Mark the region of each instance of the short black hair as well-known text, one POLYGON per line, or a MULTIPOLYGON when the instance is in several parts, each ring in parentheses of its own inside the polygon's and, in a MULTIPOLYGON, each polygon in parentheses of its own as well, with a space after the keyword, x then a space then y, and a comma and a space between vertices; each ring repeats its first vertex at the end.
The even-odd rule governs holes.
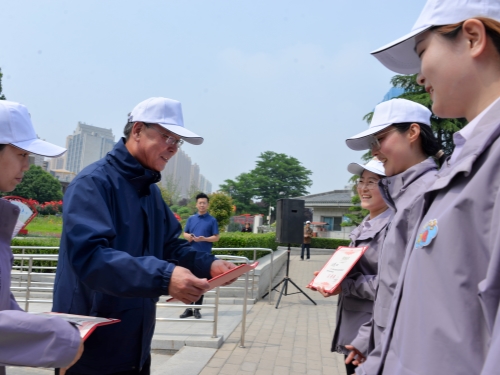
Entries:
POLYGON ((207 203, 209 202, 209 198, 206 194, 201 192, 202 193, 198 193, 196 196, 196 201, 197 203, 198 199, 201 199, 206 198, 207 199, 207 203))
POLYGON ((0 151, 2 151, 7 145, 8 144, 0 144, 0 151))

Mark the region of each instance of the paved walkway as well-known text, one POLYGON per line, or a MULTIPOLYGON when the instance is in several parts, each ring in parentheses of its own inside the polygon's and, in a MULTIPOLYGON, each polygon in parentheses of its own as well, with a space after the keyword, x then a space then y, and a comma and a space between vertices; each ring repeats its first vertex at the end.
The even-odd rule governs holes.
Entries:
MULTIPOLYGON (((260 301, 254 305, 247 317, 246 348, 239 348, 239 327, 229 337, 204 368, 200 375, 230 374, 235 375, 296 375, 300 374, 315 375, 327 374, 332 375, 345 375, 345 369, 342 355, 329 351, 335 327, 337 297, 325 298, 318 293, 305 288, 313 276, 313 271, 320 269, 330 256, 324 252, 320 255, 312 254, 311 261, 300 261, 297 250, 292 250, 289 277, 319 305, 314 305, 300 293, 282 297, 278 310, 275 306, 279 294, 274 292, 273 305, 269 305, 267 301, 260 301)), ((281 273, 276 277, 274 285, 282 279, 285 273, 285 266, 281 273)), ((297 291, 295 287, 289 283, 288 293, 297 291)))

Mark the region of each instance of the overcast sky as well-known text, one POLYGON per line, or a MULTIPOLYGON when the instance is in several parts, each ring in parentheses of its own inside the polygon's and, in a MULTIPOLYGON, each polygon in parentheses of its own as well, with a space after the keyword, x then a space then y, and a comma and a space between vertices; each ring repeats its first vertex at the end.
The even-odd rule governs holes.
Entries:
POLYGON ((345 144, 345 139, 365 129, 362 117, 380 102, 390 87, 391 72, 384 68, 369 52, 409 32, 424 4, 425 0, 275 1, 271 0, 221 1, 75 0, 71 1, 41 0, 2 0, 0 7, 0 67, 4 73, 3 90, 8 100, 21 102, 29 108, 39 137, 64 147, 66 137, 74 131, 78 121, 112 130, 118 141, 130 110, 138 103, 151 96, 163 96, 182 101, 186 127, 204 137, 206 141, 200 146, 184 145, 183 149, 200 167, 201 173, 212 182, 214 191, 225 180, 252 169, 260 153, 269 150, 294 156, 313 173, 310 194, 343 188, 350 176, 346 169, 348 163, 360 160, 361 152, 350 151, 345 144))

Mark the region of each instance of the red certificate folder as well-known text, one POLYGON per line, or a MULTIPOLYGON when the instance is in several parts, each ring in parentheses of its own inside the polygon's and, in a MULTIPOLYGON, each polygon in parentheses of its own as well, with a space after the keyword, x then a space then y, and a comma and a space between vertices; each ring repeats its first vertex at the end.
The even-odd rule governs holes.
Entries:
POLYGON ((309 283, 308 288, 315 290, 320 286, 324 288, 326 292, 331 293, 336 289, 348 274, 353 267, 366 251, 368 247, 344 247, 339 247, 314 279, 309 283))
MULTIPOLYGON (((211 290, 215 288, 223 285, 232 280, 237 278, 242 275, 256 268, 259 262, 255 262, 252 264, 243 264, 237 267, 215 277, 207 281, 210 286, 208 290, 211 290)), ((165 302, 171 302, 177 300, 174 298, 170 298, 165 302)))
POLYGON ((53 315, 67 321, 78 329, 83 340, 86 340, 97 327, 100 326, 112 324, 120 322, 120 319, 111 319, 98 317, 77 315, 61 313, 53 312, 46 312, 44 313, 35 313, 33 314, 51 316, 53 315))

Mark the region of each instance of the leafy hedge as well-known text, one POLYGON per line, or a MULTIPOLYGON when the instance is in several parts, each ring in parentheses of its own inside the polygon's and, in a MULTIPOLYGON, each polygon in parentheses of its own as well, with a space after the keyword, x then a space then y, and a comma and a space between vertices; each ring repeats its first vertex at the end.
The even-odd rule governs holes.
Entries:
MULTIPOLYGON (((60 243, 60 238, 14 238, 11 243, 11 246, 27 246, 50 247, 59 247, 60 243)), ((58 254, 58 249, 24 249, 24 254, 58 254)), ((52 267, 57 267, 57 261, 49 261, 33 260, 33 266, 52 267)), ((13 265, 17 266, 21 265, 22 262, 25 267, 28 264, 28 260, 15 260, 13 265)), ((41 270, 37 269, 34 271, 38 272, 51 273, 56 271, 48 269, 41 270)), ((14 254, 21 254, 23 253, 22 249, 12 249, 14 254)))
MULTIPOLYGON (((227 232, 225 233, 221 233, 219 241, 215 242, 213 245, 214 248, 268 248, 274 251, 276 250, 278 245, 275 241, 275 233, 255 234, 251 233, 231 232, 227 232)), ((219 253, 225 255, 244 256, 250 259, 253 259, 253 253, 248 251, 226 251, 219 253)), ((263 251, 257 251, 256 257, 257 259, 270 253, 263 251)), ((213 252, 217 254, 217 251, 213 252)))

